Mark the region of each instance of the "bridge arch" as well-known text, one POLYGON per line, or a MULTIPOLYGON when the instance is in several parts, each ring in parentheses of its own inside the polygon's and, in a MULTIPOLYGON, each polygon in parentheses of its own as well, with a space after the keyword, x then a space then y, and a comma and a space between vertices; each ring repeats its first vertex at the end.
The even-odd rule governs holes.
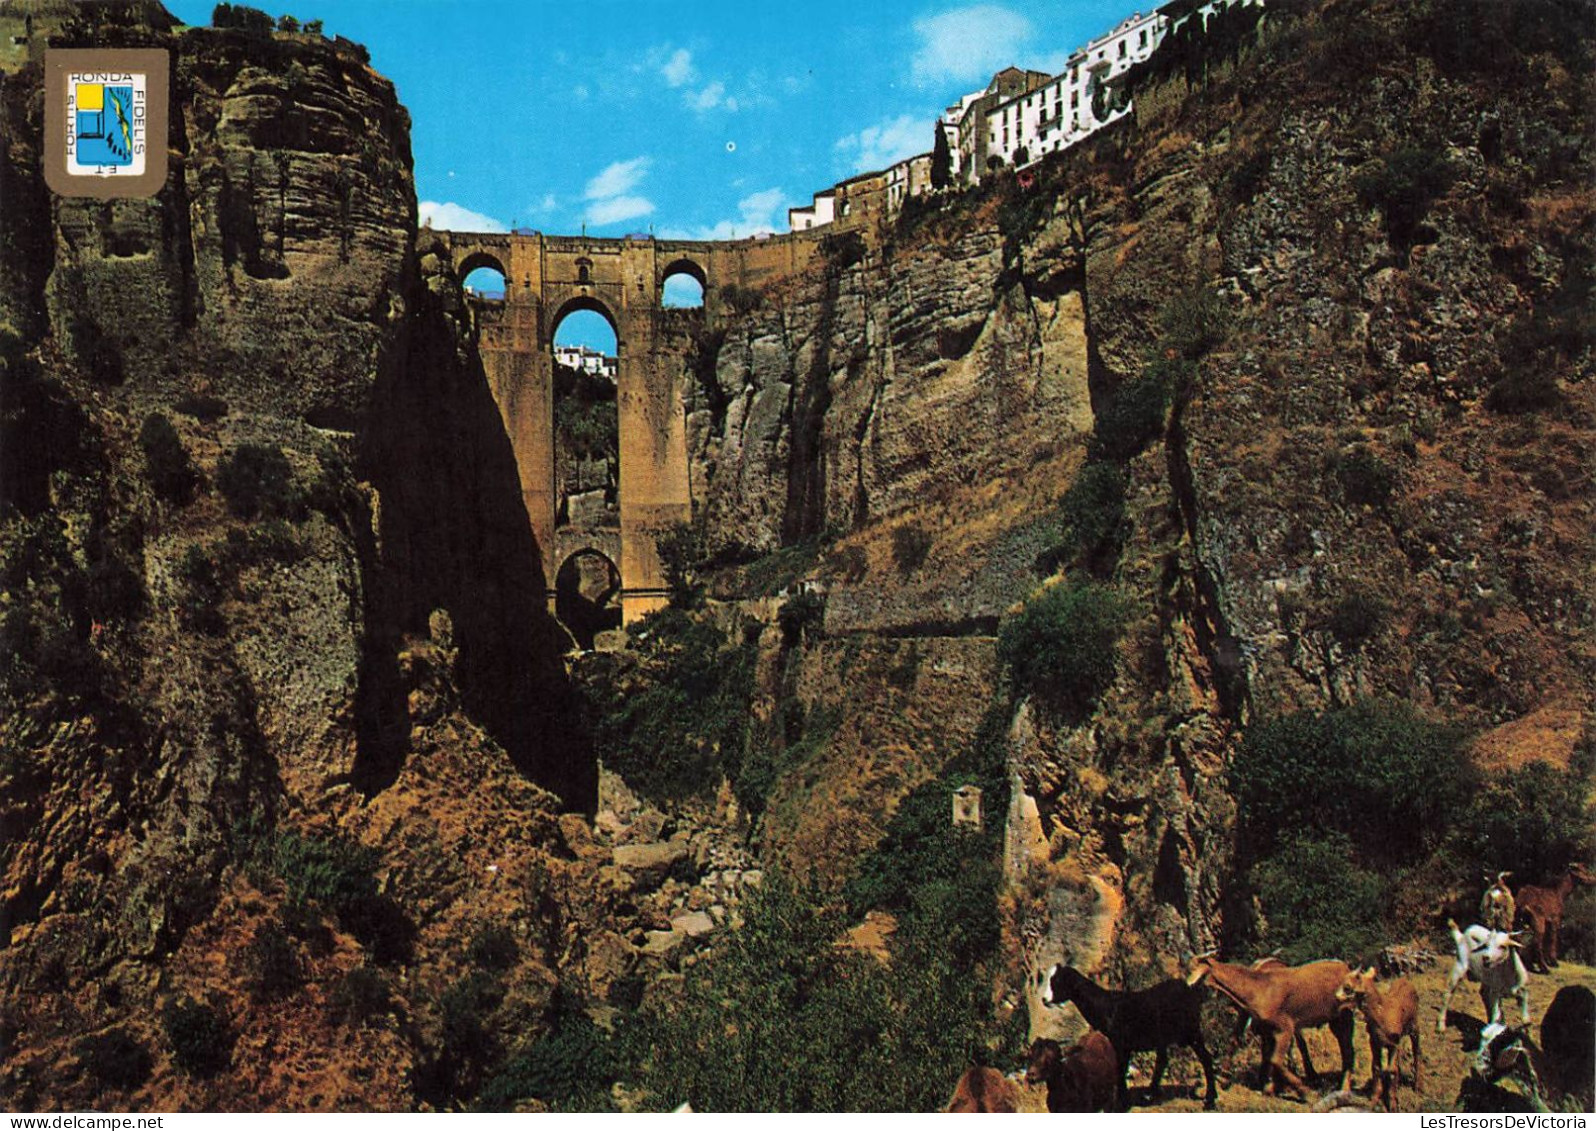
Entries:
POLYGON ((568 554, 561 564, 555 578, 555 615, 582 649, 592 649, 598 633, 622 626, 622 582, 619 569, 612 557, 596 546, 584 546, 568 554))
POLYGON ((469 274, 480 268, 490 268, 509 280, 509 273, 501 257, 485 249, 475 248, 468 251, 457 260, 456 271, 457 277, 463 281, 469 274))
POLYGON ((663 309, 702 309, 707 301, 708 289, 708 277, 702 265, 689 257, 679 256, 666 264, 659 273, 657 284, 657 301, 663 309))
POLYGON ((551 304, 543 332, 543 339, 551 348, 558 328, 569 315, 582 311, 597 313, 605 319, 615 336, 618 357, 625 350, 625 344, 616 315, 601 299, 589 294, 577 294, 556 305, 551 304))

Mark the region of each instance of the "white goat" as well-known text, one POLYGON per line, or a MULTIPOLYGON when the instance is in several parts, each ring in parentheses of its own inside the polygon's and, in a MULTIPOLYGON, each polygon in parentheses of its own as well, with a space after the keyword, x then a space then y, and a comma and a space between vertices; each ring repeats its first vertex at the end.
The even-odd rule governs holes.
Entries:
POLYGON ((1448 924, 1457 948, 1457 959, 1450 974, 1437 1021, 1437 1032, 1444 1032, 1448 1004, 1457 985, 1466 978, 1480 984, 1481 999, 1487 1013, 1487 1024, 1501 1023, 1501 1001, 1510 993, 1518 1000, 1524 1025, 1530 1021, 1526 971, 1517 953, 1520 945, 1508 932, 1492 930, 1478 923, 1461 931, 1455 922, 1449 919, 1448 924))

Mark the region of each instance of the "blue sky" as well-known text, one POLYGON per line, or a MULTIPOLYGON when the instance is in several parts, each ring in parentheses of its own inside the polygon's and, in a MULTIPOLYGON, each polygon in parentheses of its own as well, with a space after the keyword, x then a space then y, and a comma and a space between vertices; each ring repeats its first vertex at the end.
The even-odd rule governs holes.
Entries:
MULTIPOLYGON (((1062 0, 964 4, 823 0, 806 4, 577 2, 557 4, 428 0, 295 0, 290 8, 266 3, 268 11, 324 20, 326 31, 365 43, 411 113, 417 196, 440 228, 528 226, 553 233, 615 236, 638 231, 685 238, 727 238, 786 228, 785 211, 835 181, 931 148, 932 124, 941 109, 1009 63, 1055 71, 1071 48, 1110 28, 1136 8, 1133 3, 1062 0)), ((167 0, 173 13, 189 23, 209 23, 212 0, 167 0)))

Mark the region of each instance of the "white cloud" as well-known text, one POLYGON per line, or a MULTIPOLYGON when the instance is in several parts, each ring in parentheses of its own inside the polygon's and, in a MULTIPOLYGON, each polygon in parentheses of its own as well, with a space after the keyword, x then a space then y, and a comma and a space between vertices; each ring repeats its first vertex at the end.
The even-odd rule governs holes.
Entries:
POLYGON ((644 197, 632 195, 623 195, 596 201, 591 204, 586 215, 586 221, 591 224, 600 225, 628 220, 653 213, 655 206, 651 201, 644 197))
POLYGON ((684 95, 684 102, 692 110, 702 113, 718 108, 734 112, 740 107, 737 98, 726 98, 725 93, 725 84, 715 80, 697 92, 689 92, 684 95))
POLYGON ((738 203, 738 217, 695 229, 667 229, 660 234, 666 239, 726 240, 782 230, 786 224, 787 195, 780 189, 772 188, 748 195, 738 203))
POLYGON ((658 69, 668 86, 673 88, 680 87, 693 80, 697 75, 692 63, 691 53, 685 49, 676 49, 658 69))
POLYGON ((1013 63, 1022 46, 1031 37, 1032 25, 1023 15, 997 5, 979 4, 916 20, 913 28, 921 41, 910 64, 915 81, 922 85, 987 78, 995 71, 1013 63))
POLYGON ((587 200, 603 200, 624 195, 636 187, 647 174, 651 161, 644 155, 629 160, 613 162, 588 182, 584 195, 587 200))
POLYGON ((554 193, 546 193, 530 210, 535 214, 543 215, 554 212, 558 206, 558 199, 554 193))
POLYGON ((930 150, 934 142, 934 121, 903 115, 895 119, 868 127, 840 139, 835 147, 853 172, 879 171, 907 158, 930 150))
POLYGON ((451 202, 422 201, 418 203, 418 224, 443 230, 469 232, 507 232, 507 226, 499 221, 451 202))

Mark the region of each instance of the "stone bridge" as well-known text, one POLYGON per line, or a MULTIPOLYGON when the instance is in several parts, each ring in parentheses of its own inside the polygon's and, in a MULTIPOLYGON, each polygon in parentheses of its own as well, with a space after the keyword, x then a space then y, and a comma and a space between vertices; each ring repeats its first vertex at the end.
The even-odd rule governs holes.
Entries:
POLYGON ((684 409, 694 340, 725 318, 735 289, 766 287, 802 270, 818 253, 819 237, 808 233, 726 242, 674 241, 640 237, 606 239, 523 233, 431 232, 445 240, 457 279, 482 266, 501 272, 506 289, 503 301, 474 301, 478 348, 486 376, 516 457, 523 500, 540 556, 549 607, 555 609, 556 583, 563 565, 596 554, 608 564, 618 585, 623 624, 665 605, 669 595, 656 545, 659 534, 691 519, 695 484, 691 483, 684 409), (618 340, 617 402, 619 434, 618 530, 559 525, 554 432, 553 340, 556 328, 569 313, 581 310, 595 311, 607 319, 618 340), (665 309, 660 302, 665 280, 679 274, 691 275, 704 289, 703 309, 665 309))

